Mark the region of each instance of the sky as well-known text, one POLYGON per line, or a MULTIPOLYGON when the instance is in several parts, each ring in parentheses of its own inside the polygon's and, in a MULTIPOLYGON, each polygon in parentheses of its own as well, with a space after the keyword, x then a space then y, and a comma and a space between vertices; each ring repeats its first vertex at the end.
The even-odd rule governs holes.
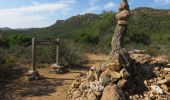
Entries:
MULTIPOLYGON (((81 15, 87 13, 94 13, 98 14, 102 12, 104 10, 110 10, 117 11, 119 3, 122 1, 120 0, 0 0, 0 27, 19 28, 26 28, 45 27, 50 26, 56 22, 56 20, 64 20, 72 16, 81 15)), ((127 0, 129 1, 130 9, 133 9, 137 7, 149 7, 161 9, 170 9, 170 0, 127 0)))

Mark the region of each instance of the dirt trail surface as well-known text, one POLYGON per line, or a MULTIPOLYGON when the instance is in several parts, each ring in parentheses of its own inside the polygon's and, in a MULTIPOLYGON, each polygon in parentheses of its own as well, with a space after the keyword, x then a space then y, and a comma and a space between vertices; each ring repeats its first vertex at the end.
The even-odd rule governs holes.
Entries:
POLYGON ((100 65, 108 59, 108 56, 104 54, 97 54, 87 53, 86 56, 88 60, 88 65, 93 66, 94 65, 99 66, 100 65))
MULTIPOLYGON (((49 73, 49 69, 48 68, 44 68, 38 69, 39 73, 43 76, 44 76, 44 79, 30 82, 26 81, 22 81, 24 80, 22 79, 19 81, 17 80, 13 82, 6 85, 5 87, 3 86, 0 91, 0 100, 70 100, 66 98, 67 96, 67 94, 66 94, 68 91, 70 86, 76 77, 77 76, 82 72, 84 72, 88 71, 88 68, 89 67, 77 70, 72 70, 68 73, 64 74, 59 74, 49 73)), ((86 54, 87 58, 88 58, 89 64, 87 65, 98 65, 105 61, 107 57, 108 56, 101 54, 86 54)))

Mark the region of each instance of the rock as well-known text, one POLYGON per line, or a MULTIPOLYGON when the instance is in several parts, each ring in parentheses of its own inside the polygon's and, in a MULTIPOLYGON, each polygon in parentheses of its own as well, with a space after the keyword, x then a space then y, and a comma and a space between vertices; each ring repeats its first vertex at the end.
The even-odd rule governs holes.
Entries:
POLYGON ((121 74, 117 72, 113 71, 110 71, 111 78, 116 79, 120 79, 121 78, 121 74))
POLYGON ((152 87, 151 85, 151 90, 157 93, 162 94, 163 94, 163 92, 161 88, 159 86, 153 85, 152 87))
POLYGON ((168 60, 166 56, 156 56, 158 57, 154 57, 151 59, 151 63, 154 64, 163 65, 167 65, 168 64, 168 60))
POLYGON ((83 96, 82 96, 77 100, 87 100, 87 97, 83 96))
POLYGON ((87 75, 87 80, 91 81, 95 81, 95 76, 94 76, 92 71, 89 71, 87 75))
POLYGON ((102 85, 105 86, 109 84, 110 82, 114 82, 113 83, 120 79, 121 77, 121 75, 117 72, 109 70, 111 69, 106 69, 100 76, 99 80, 102 85))
POLYGON ((142 95, 140 95, 140 98, 143 99, 145 97, 142 95))
POLYGON ((125 20, 125 21, 129 18, 130 14, 131 13, 127 10, 124 10, 122 11, 117 14, 116 13, 116 18, 119 20, 125 20))
POLYGON ((163 84, 169 81, 166 79, 164 79, 156 82, 159 84, 163 84))
POLYGON ((104 90, 104 88, 100 83, 99 81, 94 81, 96 82, 90 82, 90 88, 94 91, 100 92, 104 90))
POLYGON ((125 85, 127 81, 128 80, 123 79, 119 80, 119 82, 117 84, 118 88, 123 88, 125 85))
POLYGON ((107 69, 99 76, 102 77, 110 77, 110 71, 111 70, 107 69))
POLYGON ((120 72, 120 75, 124 78, 126 78, 130 76, 130 75, 124 67, 120 72))
POLYGON ((97 97, 101 96, 102 92, 93 91, 97 97))
POLYGON ((90 92, 92 93, 88 94, 87 98, 89 99, 87 100, 97 100, 97 98, 94 92, 90 92))
POLYGON ((108 67, 105 67, 112 71, 120 71, 121 67, 122 68, 118 63, 114 62, 112 63, 110 63, 106 65, 108 67))
POLYGON ((164 71, 169 72, 170 72, 170 68, 164 68, 164 71))
POLYGON ((120 2, 119 11, 122 11, 126 9, 129 9, 127 3, 123 2, 121 4, 120 2))
POLYGON ((162 84, 161 87, 163 90, 164 91, 168 92, 166 91, 168 91, 168 87, 164 84, 162 84))
POLYGON ((155 100, 156 98, 156 96, 155 95, 151 93, 150 96, 150 100, 155 100))
POLYGON ((138 96, 137 94, 132 97, 135 99, 139 99, 139 94, 138 96))
POLYGON ((77 89, 74 93, 73 91, 73 97, 74 99, 80 97, 82 93, 78 90, 77 89))
POLYGON ((70 92, 72 93, 73 92, 77 90, 78 89, 73 88, 70 92))
POLYGON ((127 25, 127 21, 123 20, 119 20, 118 23, 120 25, 127 25))
POLYGON ((170 79, 170 74, 166 74, 168 75, 165 75, 165 79, 167 79, 169 83, 170 79))
POLYGON ((129 54, 142 54, 146 53, 146 50, 140 50, 134 49, 136 50, 129 51, 129 54))
POLYGON ((123 100, 121 98, 123 97, 120 97, 119 93, 118 95, 117 87, 114 85, 115 86, 107 85, 104 90, 103 93, 102 98, 101 96, 101 100, 123 100))
POLYGON ((144 83, 147 87, 148 83, 145 79, 144 83))
MULTIPOLYGON (((162 82, 166 80, 167 79, 163 79, 163 81, 161 77, 158 77, 157 76, 157 81, 159 81, 158 84, 160 83, 161 85, 161 81, 162 81, 162 82)), ((161 74, 159 75, 161 76, 161 74)))
POLYGON ((160 67, 155 67, 154 69, 155 71, 159 71, 160 69, 160 67))
POLYGON ((130 54, 130 56, 134 61, 135 59, 136 63, 145 64, 150 62, 152 57, 150 55, 146 54, 137 54, 134 53, 130 54))
POLYGON ((33 80, 37 80, 41 78, 39 73, 37 72, 39 71, 31 71, 33 70, 30 71, 26 74, 27 78, 27 80, 32 81, 33 80))
POLYGON ((149 97, 145 97, 144 100, 150 100, 150 98, 149 97))
POLYGON ((111 82, 111 78, 109 77, 100 77, 99 79, 99 83, 100 82, 102 86, 106 86, 107 85, 111 82))
POLYGON ((125 95, 123 91, 121 90, 123 89, 118 89, 117 91, 119 95, 121 98, 121 100, 125 100, 125 95))
POLYGON ((72 87, 77 88, 80 86, 80 82, 74 81, 72 87))
POLYGON ((88 82, 82 82, 79 87, 84 90, 85 89, 88 87, 88 82))

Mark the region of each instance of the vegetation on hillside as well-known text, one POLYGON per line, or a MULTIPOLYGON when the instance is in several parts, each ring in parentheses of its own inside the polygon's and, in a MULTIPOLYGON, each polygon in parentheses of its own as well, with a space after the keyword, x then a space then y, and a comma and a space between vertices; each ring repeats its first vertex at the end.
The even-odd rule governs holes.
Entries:
MULTIPOLYGON (((100 14, 90 14, 80 15, 74 16, 64 21, 58 21, 54 24, 48 27, 44 28, 37 28, 21 30, 1 30, 0 35, 0 52, 4 54, 3 56, 5 57, 9 55, 15 57, 17 61, 24 63, 30 63, 31 55, 31 38, 34 37, 40 40, 54 40, 59 37, 61 41, 60 46, 60 50, 61 62, 67 64, 81 64, 84 58, 82 54, 85 52, 109 53, 110 49, 110 44, 113 33, 113 30, 116 24, 115 12, 106 12, 106 11, 100 14)), ((148 8, 138 8, 131 11, 131 17, 129 21, 128 30, 125 39, 124 44, 125 42, 125 46, 128 50, 135 49, 146 49, 149 53, 154 55, 158 54, 162 54, 166 55, 170 57, 169 50, 170 52, 170 10, 163 10, 148 8)), ((55 46, 39 46, 38 51, 38 62, 45 62, 50 63, 54 62, 55 58, 55 46)))

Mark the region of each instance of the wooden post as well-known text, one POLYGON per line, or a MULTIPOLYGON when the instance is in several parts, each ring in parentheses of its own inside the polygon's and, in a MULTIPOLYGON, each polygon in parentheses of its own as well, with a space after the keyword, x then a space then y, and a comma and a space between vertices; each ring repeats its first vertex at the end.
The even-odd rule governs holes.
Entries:
POLYGON ((56 50, 56 65, 59 66, 59 39, 56 39, 57 43, 56 50))
POLYGON ((32 38, 32 71, 36 71, 36 49, 35 51, 36 47, 36 43, 34 42, 36 42, 35 38, 32 38))

